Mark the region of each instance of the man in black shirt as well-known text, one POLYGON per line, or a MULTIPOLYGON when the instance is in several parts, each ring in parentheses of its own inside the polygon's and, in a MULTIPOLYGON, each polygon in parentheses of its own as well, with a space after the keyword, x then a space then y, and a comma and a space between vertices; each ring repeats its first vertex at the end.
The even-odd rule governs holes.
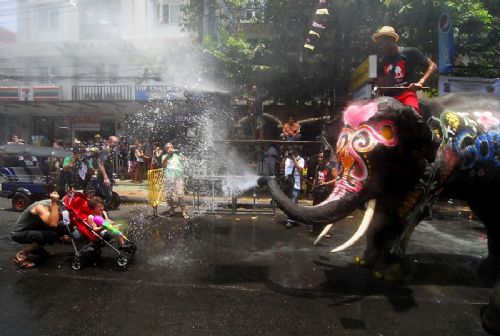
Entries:
POLYGON ((382 94, 392 96, 404 105, 412 106, 418 113, 419 109, 416 91, 422 89, 427 81, 437 69, 437 65, 431 60, 422 54, 420 50, 412 47, 402 48, 396 44, 399 39, 399 35, 395 31, 393 27, 387 26, 383 26, 379 31, 372 35, 372 40, 378 44, 380 58, 378 64, 378 77, 376 83, 378 87, 402 87, 397 89, 382 90, 382 94), (424 75, 420 79, 415 72, 418 67, 425 69, 424 75))
POLYGON ((114 170, 113 165, 113 161, 115 155, 114 150, 117 145, 119 141, 118 137, 114 136, 110 136, 107 142, 100 152, 98 162, 98 176, 103 182, 105 186, 110 187, 113 176, 114 170))
POLYGON ((99 154, 98 163, 98 187, 99 191, 95 190, 96 194, 104 199, 106 207, 108 207, 112 199, 112 188, 114 177, 113 178, 114 172, 113 161, 117 159, 116 147, 119 141, 119 138, 115 136, 110 136, 108 140, 101 150, 99 154))

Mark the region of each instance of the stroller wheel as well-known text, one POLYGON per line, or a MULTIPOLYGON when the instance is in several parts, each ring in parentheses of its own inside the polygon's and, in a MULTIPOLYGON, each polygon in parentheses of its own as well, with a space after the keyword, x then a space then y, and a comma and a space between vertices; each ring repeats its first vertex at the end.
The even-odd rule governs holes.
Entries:
POLYGON ((71 266, 73 270, 77 271, 81 269, 81 261, 79 257, 74 257, 73 262, 72 260, 72 264, 71 266))
POLYGON ((117 261, 117 264, 121 267, 126 267, 128 263, 128 258, 125 256, 124 255, 120 255, 117 261))

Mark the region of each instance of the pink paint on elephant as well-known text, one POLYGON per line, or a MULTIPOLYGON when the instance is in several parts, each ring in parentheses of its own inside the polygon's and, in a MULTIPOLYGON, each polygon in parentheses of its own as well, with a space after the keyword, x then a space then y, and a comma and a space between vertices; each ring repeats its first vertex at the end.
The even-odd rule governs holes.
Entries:
POLYGON ((344 123, 351 126, 355 128, 362 123, 368 120, 376 114, 378 110, 377 103, 372 102, 362 106, 352 105, 347 108, 344 113, 344 123))
POLYGON ((481 125, 486 129, 491 129, 496 127, 500 125, 500 120, 493 116, 491 112, 474 112, 474 116, 477 118, 477 122, 481 125))

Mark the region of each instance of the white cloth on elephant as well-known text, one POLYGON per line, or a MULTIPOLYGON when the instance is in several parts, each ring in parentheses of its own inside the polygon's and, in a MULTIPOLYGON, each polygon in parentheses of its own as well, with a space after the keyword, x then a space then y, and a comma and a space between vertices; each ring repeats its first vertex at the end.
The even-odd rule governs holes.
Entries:
POLYGON ((305 160, 301 157, 300 156, 296 158, 296 160, 298 165, 297 169, 293 169, 295 165, 293 160, 289 158, 288 157, 285 161, 284 175, 287 176, 293 173, 294 173, 294 189, 296 189, 300 190, 301 188, 301 182, 300 178, 302 169, 303 169, 305 164, 305 160))

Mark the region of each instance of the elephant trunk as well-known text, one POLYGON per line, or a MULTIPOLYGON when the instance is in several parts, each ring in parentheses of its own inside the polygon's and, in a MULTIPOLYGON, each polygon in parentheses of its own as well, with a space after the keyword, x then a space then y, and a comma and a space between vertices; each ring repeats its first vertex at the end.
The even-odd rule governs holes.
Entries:
POLYGON ((329 197, 323 203, 313 206, 302 206, 293 202, 282 191, 277 183, 276 179, 268 177, 261 177, 258 181, 260 185, 268 185, 275 201, 280 209, 292 219, 305 223, 332 223, 344 218, 356 209, 362 201, 362 192, 358 192, 364 189, 361 184, 352 185, 352 181, 348 181, 344 179, 337 181, 335 188, 329 197))

